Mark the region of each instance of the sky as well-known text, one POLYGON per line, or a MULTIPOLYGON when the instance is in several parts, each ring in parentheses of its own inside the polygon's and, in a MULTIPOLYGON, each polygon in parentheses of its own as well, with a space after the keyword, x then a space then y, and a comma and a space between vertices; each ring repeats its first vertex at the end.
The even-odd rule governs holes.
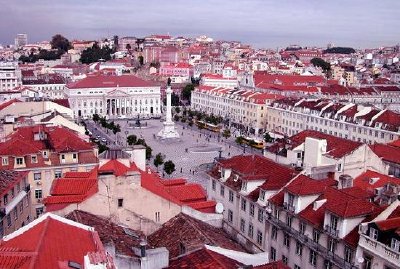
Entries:
POLYGON ((0 44, 12 44, 17 33, 27 33, 29 42, 48 40, 55 34, 59 33, 70 39, 95 39, 116 35, 141 37, 152 34, 170 34, 174 36, 184 36, 195 37, 204 34, 218 40, 235 40, 258 47, 271 48, 284 47, 291 44, 297 44, 301 46, 325 46, 329 43, 339 46, 350 46, 356 48, 364 48, 394 45, 400 43, 400 1, 396 0, 250 0, 149 0, 142 1, 124 0, 0 0, 0 44))

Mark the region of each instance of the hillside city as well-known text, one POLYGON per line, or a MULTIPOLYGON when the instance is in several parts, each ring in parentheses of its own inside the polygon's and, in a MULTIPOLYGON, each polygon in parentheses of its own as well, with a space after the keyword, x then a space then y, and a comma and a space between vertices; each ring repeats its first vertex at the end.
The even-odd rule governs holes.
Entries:
POLYGON ((361 49, 331 44, 321 47, 290 45, 275 49, 263 49, 238 41, 217 40, 207 36, 190 37, 153 34, 143 37, 113 35, 96 40, 75 40, 56 33, 47 41, 31 42, 27 33, 15 35, 14 43, 0 46, 0 268, 58 268, 89 269, 136 268, 210 268, 303 269, 307 268, 384 269, 400 269, 400 45, 361 49))

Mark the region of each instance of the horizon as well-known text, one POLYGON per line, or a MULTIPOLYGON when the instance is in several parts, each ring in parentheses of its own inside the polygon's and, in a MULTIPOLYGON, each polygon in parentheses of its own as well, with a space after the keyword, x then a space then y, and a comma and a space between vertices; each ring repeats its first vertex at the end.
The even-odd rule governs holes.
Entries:
POLYGON ((300 0, 293 3, 289 0, 281 1, 278 5, 272 1, 251 0, 247 1, 230 1, 228 6, 226 1, 206 0, 196 6, 194 1, 175 0, 173 5, 164 1, 150 0, 145 3, 130 3, 126 0, 106 1, 100 5, 93 0, 83 3, 73 0, 66 3, 47 0, 40 0, 32 4, 26 0, 15 2, 1 0, 3 7, 0 11, 0 22, 3 27, 0 37, 0 43, 4 45, 13 44, 15 36, 20 33, 28 33, 28 43, 34 43, 50 39, 54 35, 59 33, 71 40, 96 40, 116 35, 141 37, 153 34, 168 34, 175 36, 196 37, 204 34, 216 40, 237 41, 258 48, 267 48, 274 49, 296 44, 303 47, 324 47, 330 43, 339 46, 360 49, 395 45, 399 44, 400 24, 396 14, 400 7, 400 2, 393 2, 386 0, 380 2, 356 0, 349 3, 343 0, 338 0, 333 3, 300 0), (188 9, 191 4, 193 8, 188 9))

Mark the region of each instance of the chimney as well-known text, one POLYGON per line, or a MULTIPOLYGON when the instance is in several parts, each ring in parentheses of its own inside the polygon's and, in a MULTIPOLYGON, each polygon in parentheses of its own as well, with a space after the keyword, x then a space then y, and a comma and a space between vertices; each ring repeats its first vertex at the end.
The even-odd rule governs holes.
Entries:
POLYGON ((140 255, 142 258, 146 257, 146 249, 147 243, 145 239, 142 239, 141 243, 140 241, 140 255))
POLYGON ((145 171, 146 171, 146 147, 145 147, 141 145, 134 145, 131 152, 129 152, 131 155, 131 161, 133 161, 140 170, 145 171))
POLYGON ((353 186, 353 179, 350 175, 344 174, 339 176, 339 184, 338 188, 341 189, 349 188, 353 186))

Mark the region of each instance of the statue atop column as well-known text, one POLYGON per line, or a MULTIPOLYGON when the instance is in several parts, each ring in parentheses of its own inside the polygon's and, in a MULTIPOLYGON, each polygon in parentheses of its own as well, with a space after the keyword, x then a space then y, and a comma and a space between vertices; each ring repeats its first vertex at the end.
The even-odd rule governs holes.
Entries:
POLYGON ((163 140, 166 139, 178 139, 180 138, 179 134, 176 129, 175 124, 172 120, 172 111, 171 100, 172 90, 170 84, 170 79, 169 79, 167 84, 166 95, 166 119, 164 123, 162 124, 164 125, 162 130, 157 134, 158 138, 163 140))

